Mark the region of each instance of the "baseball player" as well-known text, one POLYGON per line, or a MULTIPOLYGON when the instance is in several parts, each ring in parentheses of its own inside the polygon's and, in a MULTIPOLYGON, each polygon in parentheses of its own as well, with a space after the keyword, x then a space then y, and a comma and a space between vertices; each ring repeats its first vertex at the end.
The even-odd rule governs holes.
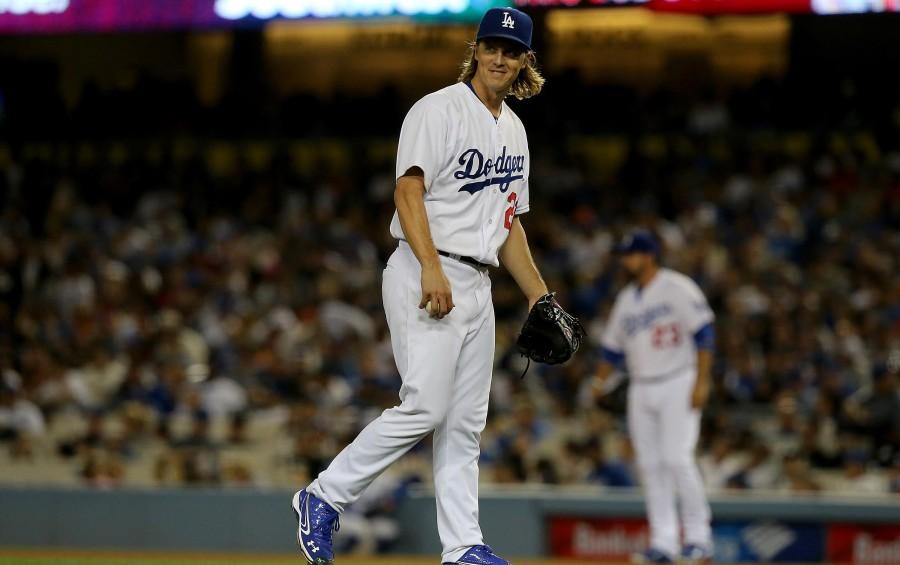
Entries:
POLYGON ((486 423, 494 353, 495 324, 488 267, 503 263, 526 296, 530 307, 549 292, 533 261, 519 216, 529 210, 529 154, 525 128, 504 100, 509 94, 521 99, 537 95, 543 84, 531 51, 532 21, 526 14, 511 8, 489 9, 483 17, 457 83, 425 96, 410 109, 401 127, 396 167, 395 214, 389 227, 399 246, 389 259, 383 275, 383 300, 396 363, 402 380, 399 406, 386 410, 357 436, 307 488, 295 494, 291 504, 298 520, 298 541, 306 560, 315 565, 333 564, 332 537, 340 513, 356 500, 377 476, 428 434, 433 432, 433 470, 437 504, 437 521, 444 564, 508 565, 484 543, 478 519, 478 467, 480 435, 486 423))
POLYGON ((714 315, 699 287, 689 277, 658 265, 659 245, 650 231, 636 231, 626 236, 616 249, 621 255, 621 263, 631 280, 617 297, 602 338, 602 360, 599 364, 594 385, 602 395, 608 378, 615 368, 624 367, 630 378, 627 413, 628 427, 642 481, 650 530, 650 548, 632 558, 637 563, 673 563, 676 558, 695 563, 710 561, 712 554, 710 512, 694 454, 698 439, 702 409, 708 398, 714 340, 714 315), (676 510, 676 497, 680 505, 680 524, 684 529, 684 548, 680 544, 679 516, 676 510))

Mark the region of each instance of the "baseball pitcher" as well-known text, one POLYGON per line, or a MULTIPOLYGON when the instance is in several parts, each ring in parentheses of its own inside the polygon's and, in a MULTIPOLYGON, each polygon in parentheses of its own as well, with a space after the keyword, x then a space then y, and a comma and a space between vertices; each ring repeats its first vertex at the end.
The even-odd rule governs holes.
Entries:
MULTIPOLYGON (((457 83, 421 98, 409 111, 401 128, 396 166, 395 213, 389 229, 399 243, 383 273, 383 299, 395 360, 403 383, 400 393, 401 403, 371 422, 307 488, 295 494, 291 504, 298 521, 298 540, 304 557, 314 565, 333 564, 332 535, 341 512, 356 500, 374 479, 429 433, 433 433, 433 470, 437 504, 437 520, 444 564, 507 565, 484 542, 478 519, 478 467, 480 436, 486 422, 494 356, 495 324, 488 268, 503 263, 525 295, 530 308, 537 303, 558 314, 558 308, 533 261, 519 216, 529 211, 529 152, 524 125, 503 100, 510 94, 522 100, 540 93, 544 80, 535 67, 531 46, 532 22, 528 15, 512 8, 488 9, 482 20, 457 83)), ((559 314, 550 320, 567 320, 559 314)))

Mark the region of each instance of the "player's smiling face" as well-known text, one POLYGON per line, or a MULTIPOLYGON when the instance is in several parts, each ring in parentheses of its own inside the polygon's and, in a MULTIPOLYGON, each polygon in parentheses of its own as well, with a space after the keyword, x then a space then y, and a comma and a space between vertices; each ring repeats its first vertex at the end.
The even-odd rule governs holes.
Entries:
POLYGON ((481 82, 492 91, 499 92, 509 89, 526 63, 527 52, 524 47, 512 41, 501 38, 485 38, 478 42, 475 52, 475 58, 478 64, 475 79, 481 82))

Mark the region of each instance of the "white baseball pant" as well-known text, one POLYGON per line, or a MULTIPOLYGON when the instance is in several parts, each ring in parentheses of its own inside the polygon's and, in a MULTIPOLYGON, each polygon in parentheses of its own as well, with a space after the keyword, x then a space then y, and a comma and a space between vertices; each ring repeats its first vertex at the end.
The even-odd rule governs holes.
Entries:
POLYGON ((376 477, 433 430, 433 468, 437 507, 437 526, 443 549, 443 562, 456 562, 470 546, 484 544, 478 518, 478 462, 481 436, 487 417, 495 344, 495 323, 489 274, 452 258, 441 257, 443 268, 451 286, 454 309, 441 320, 434 319, 418 307, 421 297, 421 266, 408 245, 401 241, 384 270, 382 290, 386 316, 391 335, 393 353, 402 381, 399 406, 386 410, 357 436, 308 487, 308 491, 341 511, 356 500, 376 477))
POLYGON ((711 549, 710 510, 695 457, 700 428, 701 412, 691 407, 691 396, 696 377, 696 370, 692 368, 671 377, 655 380, 631 379, 628 398, 628 426, 637 461, 645 496, 645 502, 650 528, 650 543, 652 547, 672 555, 678 555, 680 546, 678 506, 686 544, 692 544, 711 549))

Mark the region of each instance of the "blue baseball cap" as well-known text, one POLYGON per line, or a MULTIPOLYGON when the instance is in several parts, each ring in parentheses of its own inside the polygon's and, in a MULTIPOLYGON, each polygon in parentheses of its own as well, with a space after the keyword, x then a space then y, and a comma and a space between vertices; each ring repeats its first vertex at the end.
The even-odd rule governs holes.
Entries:
POLYGON ((646 230, 636 230, 624 236, 620 243, 615 246, 615 252, 620 254, 643 253, 658 255, 660 251, 660 247, 658 241, 652 233, 646 230))
POLYGON ((492 8, 487 11, 482 19, 475 40, 492 37, 506 38, 515 42, 530 50, 531 46, 533 25, 532 19, 526 13, 514 8, 492 8))

